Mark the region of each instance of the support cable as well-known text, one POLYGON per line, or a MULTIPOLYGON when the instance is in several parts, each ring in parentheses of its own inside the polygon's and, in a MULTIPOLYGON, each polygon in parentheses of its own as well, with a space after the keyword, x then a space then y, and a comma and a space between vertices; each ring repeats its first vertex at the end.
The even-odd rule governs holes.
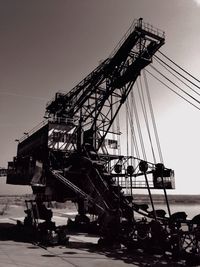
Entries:
POLYGON ((141 94, 139 91, 139 95, 141 103, 142 108, 145 121, 146 126, 149 139, 151 147, 152 154, 154 162, 155 164, 156 162, 155 153, 154 151, 153 144, 151 136, 149 124, 148 119, 147 111, 145 103, 145 100, 143 88, 141 79, 141 75, 140 78, 140 82, 141 94))
MULTIPOLYGON (((128 123, 129 119, 128 114, 128 105, 126 105, 126 129, 127 141, 126 139, 127 143, 126 145, 127 151, 127 156, 129 156, 129 130, 128 123)), ((127 100, 128 102, 128 99, 127 100)))
MULTIPOLYGON (((115 140, 116 126, 115 128, 116 124, 115 126, 115 119, 112 124, 112 133, 113 131, 112 135, 112 139, 115 140)), ((112 94, 111 97, 111 119, 113 116, 113 111, 115 106, 113 104, 113 100, 114 96, 112 94)), ((113 149, 113 154, 116 155, 116 151, 117 150, 113 149)))
MULTIPOLYGON (((142 131, 141 133, 141 128, 139 120, 139 116, 138 115, 136 103, 135 99, 135 95, 133 98, 133 103, 134 113, 135 115, 137 128, 140 142, 141 147, 144 160, 147 160, 145 148, 143 140, 142 131)), ((137 80, 136 82, 137 86, 137 87, 139 91, 137 80)))
POLYGON ((175 83, 172 81, 158 70, 159 69, 157 69, 153 66, 151 65, 149 66, 157 72, 168 81, 171 83, 181 91, 189 97, 191 98, 199 104, 200 104, 200 101, 198 100, 194 97, 188 93, 175 83))
MULTIPOLYGON (((140 158, 139 148, 138 147, 136 135, 134 126, 132 117, 131 117, 129 112, 128 112, 130 125, 131 125, 130 130, 131 128, 131 134, 133 142, 135 145, 135 150, 137 158, 140 158)), ((129 105, 127 102, 126 105, 129 105)), ((129 109, 127 110, 129 111, 129 109)))
POLYGON ((117 131, 118 135, 117 136, 117 141, 118 151, 118 155, 121 155, 121 147, 120 132, 120 125, 119 120, 120 122, 119 116, 119 112, 116 117, 117 131))
MULTIPOLYGON (((133 138, 131 138, 131 155, 134 155, 134 145, 133 138)), ((133 89, 130 93, 130 97, 129 97, 131 101, 133 97, 133 89)), ((131 118, 133 118, 133 108, 131 108, 130 115, 131 118)), ((135 167, 134 161, 132 157, 131 159, 131 165, 133 165, 134 167, 135 169, 135 167)), ((134 127, 134 126, 133 122, 130 127, 134 127)))
POLYGON ((158 132, 155 118, 154 114, 153 109, 150 93, 147 79, 145 69, 143 72, 145 85, 147 94, 147 96, 149 104, 150 111, 153 127, 156 141, 159 155, 160 161, 162 163, 164 162, 162 153, 161 148, 158 132))
POLYGON ((182 68, 182 67, 177 64, 171 59, 160 51, 158 49, 158 52, 172 63, 177 67, 179 68, 184 72, 195 80, 200 83, 200 80, 199 80, 192 75, 187 71, 182 68))
POLYGON ((190 101, 184 97, 180 94, 178 93, 173 89, 165 83, 158 78, 156 76, 146 69, 146 73, 147 72, 158 81, 163 84, 163 85, 169 89, 181 98, 190 104, 197 109, 200 110, 200 106, 199 108, 198 106, 194 104, 190 101))
POLYGON ((186 86, 194 92, 199 96, 200 96, 200 93, 199 93, 194 89, 182 80, 176 75, 171 71, 167 68, 169 68, 171 69, 183 78, 187 80, 189 82, 195 86, 199 89, 200 89, 200 87, 195 84, 188 79, 184 76, 171 67, 166 63, 158 57, 156 56, 155 55, 155 60, 164 68, 171 74, 175 77, 186 86))

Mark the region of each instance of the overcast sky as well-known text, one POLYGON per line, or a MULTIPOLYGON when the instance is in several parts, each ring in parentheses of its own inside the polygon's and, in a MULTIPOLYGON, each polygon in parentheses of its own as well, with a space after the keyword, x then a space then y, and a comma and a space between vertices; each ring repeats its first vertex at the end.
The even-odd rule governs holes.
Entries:
MULTIPOLYGON (((161 50, 175 61, 200 79, 200 1, 188 0, 54 0, 0 0, 0 137, 0 167, 6 167, 8 162, 16 153, 16 144, 14 140, 21 137, 23 133, 37 125, 43 118, 46 103, 60 90, 67 92, 97 66, 99 62, 108 56, 134 20, 143 17, 145 22, 152 24, 166 32, 166 43, 161 50)), ((167 166, 175 169, 176 175, 176 193, 185 193, 200 194, 199 156, 200 146, 200 112, 180 100, 160 85, 154 85, 158 88, 153 100, 163 153, 167 166)), ((10 191, 17 191, 16 187, 5 186, 5 179, 1 179, 0 187, 0 194, 10 191)))

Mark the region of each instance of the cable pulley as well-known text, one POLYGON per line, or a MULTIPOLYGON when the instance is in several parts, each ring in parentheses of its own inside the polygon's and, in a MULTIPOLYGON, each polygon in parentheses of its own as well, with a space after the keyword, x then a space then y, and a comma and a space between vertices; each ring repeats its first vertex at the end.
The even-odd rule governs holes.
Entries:
POLYGON ((127 173, 130 177, 131 176, 134 174, 135 170, 133 166, 132 165, 128 165, 127 168, 127 173))
POLYGON ((142 173, 146 173, 148 169, 148 163, 147 162, 142 160, 143 161, 140 161, 139 165, 139 169, 142 173))

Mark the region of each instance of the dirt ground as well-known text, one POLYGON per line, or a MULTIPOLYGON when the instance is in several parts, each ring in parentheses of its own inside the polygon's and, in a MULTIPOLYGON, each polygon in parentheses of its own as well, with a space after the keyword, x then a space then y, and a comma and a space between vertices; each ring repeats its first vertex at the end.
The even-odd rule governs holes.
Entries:
MULTIPOLYGON (((28 242, 25 240, 16 239, 16 235, 12 234, 15 230, 17 220, 23 221, 25 207, 22 206, 10 205, 0 217, 0 266, 5 267, 12 267, 16 266, 25 267, 38 267, 42 266, 49 267, 69 267, 73 266, 78 267, 109 267, 113 266, 120 267, 131 266, 129 267, 138 266, 188 266, 183 259, 178 262, 174 262, 168 255, 151 255, 140 250, 129 250, 123 247, 119 249, 102 249, 97 244, 99 237, 92 235, 80 233, 69 233, 69 244, 62 246, 58 245, 56 246, 44 247, 32 242, 28 242)), ((62 225, 67 223, 67 219, 75 216, 75 210, 71 209, 54 209, 54 215, 53 219, 57 225, 62 225)))

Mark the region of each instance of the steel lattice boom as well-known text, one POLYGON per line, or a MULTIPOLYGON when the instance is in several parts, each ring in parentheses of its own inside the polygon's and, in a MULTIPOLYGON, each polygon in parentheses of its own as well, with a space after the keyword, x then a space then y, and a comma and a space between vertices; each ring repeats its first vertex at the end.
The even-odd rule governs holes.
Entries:
MULTIPOLYGON (((137 78, 140 74, 141 70, 151 63, 152 57, 155 53, 164 43, 164 33, 157 30, 143 23, 141 19, 133 24, 129 31, 129 35, 123 39, 117 51, 114 51, 113 55, 104 61, 90 74, 67 94, 56 94, 56 98, 46 106, 46 111, 47 115, 54 118, 66 119, 73 118, 77 123, 77 127, 81 127, 81 135, 84 132, 88 142, 92 144, 98 150, 102 145, 106 135, 108 132, 122 105, 126 100, 137 78)), ((79 141, 85 142, 81 137, 77 137, 79 141)))

